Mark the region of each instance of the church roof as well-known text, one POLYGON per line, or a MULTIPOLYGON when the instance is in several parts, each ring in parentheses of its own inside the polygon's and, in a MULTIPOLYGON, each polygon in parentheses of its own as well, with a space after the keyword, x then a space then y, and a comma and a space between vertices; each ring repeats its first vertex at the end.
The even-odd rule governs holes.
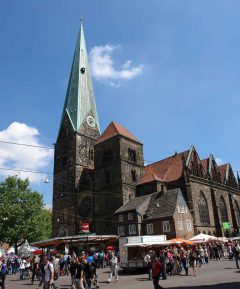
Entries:
POLYGON ((139 181, 138 184, 149 183, 147 182, 153 181, 153 178, 160 181, 165 182, 170 182, 174 181, 178 179, 182 176, 183 168, 183 157, 186 159, 188 155, 190 150, 188 150, 181 153, 171 156, 167 158, 146 166, 145 167, 145 172, 144 174, 139 181))
POLYGON ((89 64, 83 29, 81 21, 81 24, 79 34, 77 40, 69 81, 63 110, 61 123, 60 127, 61 127, 65 114, 67 114, 73 127, 74 131, 79 131, 81 126, 86 119, 89 114, 95 119, 96 124, 99 130, 99 124, 96 106, 94 93, 92 83, 90 69, 89 64))
POLYGON ((209 158, 207 158, 202 160, 201 159, 201 163, 205 171, 208 172, 208 166, 209 158))
POLYGON ((102 134, 97 141, 96 144, 98 144, 107 140, 115 136, 119 135, 138 143, 141 143, 138 139, 129 132, 126 128, 121 125, 116 123, 117 122, 111 122, 109 125, 102 134))
POLYGON ((226 175, 228 164, 224 164, 219 166, 218 167, 219 170, 223 181, 226 180, 226 175))
POLYGON ((159 177, 154 173, 147 173, 147 174, 145 173, 141 178, 138 183, 138 184, 142 184, 151 182, 155 181, 164 182, 164 179, 162 179, 159 177))

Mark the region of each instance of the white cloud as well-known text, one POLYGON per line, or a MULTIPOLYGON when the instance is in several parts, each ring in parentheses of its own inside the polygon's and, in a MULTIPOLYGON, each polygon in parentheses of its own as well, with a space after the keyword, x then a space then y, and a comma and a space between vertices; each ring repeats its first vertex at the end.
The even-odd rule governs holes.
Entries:
POLYGON ((224 162, 221 158, 217 157, 216 159, 215 157, 215 162, 216 160, 217 165, 221 165, 225 163, 224 162))
POLYGON ((133 66, 132 64, 132 60, 127 60, 119 69, 115 68, 114 61, 112 57, 112 54, 115 50, 120 48, 120 46, 109 44, 105 44, 107 45, 97 46, 93 47, 90 52, 90 58, 91 70, 93 77, 97 80, 105 82, 109 82, 110 85, 115 87, 119 86, 119 81, 131 79, 139 75, 143 72, 143 65, 133 66))
MULTIPOLYGON (((53 158, 53 150, 42 148, 18 145, 7 144, 5 143, 0 143, 0 168, 6 168, 20 169, 34 171, 38 171, 43 169, 50 164, 53 158)), ((35 127, 31 127, 23 123, 13 122, 4 130, 0 131, 0 140, 7 142, 12 142, 16 143, 27 144, 37 146, 44 146, 40 143, 39 138, 40 133, 35 127)), ((0 169, 0 175, 5 177, 9 175, 16 175, 18 174, 20 178, 29 178, 30 182, 39 183, 43 181, 46 175, 41 174, 37 174, 26 172, 21 172, 2 170, 0 169)))

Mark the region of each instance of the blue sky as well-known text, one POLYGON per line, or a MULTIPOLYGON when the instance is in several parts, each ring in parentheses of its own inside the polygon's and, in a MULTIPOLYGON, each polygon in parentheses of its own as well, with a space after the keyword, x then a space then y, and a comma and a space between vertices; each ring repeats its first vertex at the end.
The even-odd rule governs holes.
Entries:
MULTIPOLYGON (((144 156, 146 160, 156 161, 169 155, 189 148, 192 143, 196 146, 201 158, 205 158, 211 153, 221 162, 230 162, 235 170, 240 170, 239 134, 240 64, 240 1, 206 0, 199 1, 159 0, 144 1, 136 0, 84 0, 46 0, 38 1, 20 0, 0 1, 0 93, 1 97, 0 114, 0 140, 8 140, 50 146, 56 141, 79 25, 81 15, 83 15, 85 36, 89 53, 95 47, 115 47, 109 56, 116 71, 121 71, 128 60, 132 60, 129 69, 142 68, 135 76, 128 79, 93 78, 93 82, 101 128, 102 132, 109 122, 113 120, 125 126, 144 143, 144 156)), ((0 143, 0 168, 10 168, 27 169, 45 172, 53 172, 52 152, 33 148, 29 152, 24 148, 0 143)), ((51 204, 52 192, 52 184, 43 184, 44 174, 40 178, 36 176, 33 180, 33 188, 43 193, 46 204, 51 204)), ((11 172, 0 170, 1 178, 11 172)))

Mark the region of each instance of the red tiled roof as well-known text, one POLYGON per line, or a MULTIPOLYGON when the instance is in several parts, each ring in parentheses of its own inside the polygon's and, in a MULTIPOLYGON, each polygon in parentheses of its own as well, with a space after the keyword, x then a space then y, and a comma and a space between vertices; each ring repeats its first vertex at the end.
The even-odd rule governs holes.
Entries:
POLYGON ((182 176, 183 166, 183 161, 182 159, 183 155, 186 159, 189 153, 189 150, 183 152, 178 154, 159 161, 155 163, 146 166, 145 169, 145 173, 138 183, 139 184, 147 183, 152 181, 157 180, 164 182, 170 182, 174 181, 178 179, 182 176))
POLYGON ((206 159, 202 160, 201 159, 201 163, 205 171, 208 172, 208 164, 209 158, 206 159))
POLYGON ((131 134, 126 128, 114 122, 111 122, 109 125, 99 138, 96 143, 97 144, 98 144, 111 138, 117 135, 119 135, 134 141, 138 143, 141 143, 138 139, 131 134))
POLYGON ((223 165, 218 166, 218 168, 220 172, 222 179, 224 180, 226 177, 227 164, 223 164, 223 165))
POLYGON ((157 181, 155 180, 162 182, 164 182, 164 180, 160 178, 154 173, 145 173, 139 181, 138 184, 148 183, 153 181, 157 181))

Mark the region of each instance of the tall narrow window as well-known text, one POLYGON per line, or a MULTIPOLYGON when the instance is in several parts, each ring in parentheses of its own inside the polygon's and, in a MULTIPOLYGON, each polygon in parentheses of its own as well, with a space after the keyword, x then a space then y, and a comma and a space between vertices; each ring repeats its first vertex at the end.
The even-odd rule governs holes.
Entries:
POLYGON ((207 201, 205 196, 202 191, 201 193, 200 191, 200 198, 199 196, 198 206, 200 219, 200 223, 203 225, 209 225, 210 223, 209 213, 207 201))
POLYGON ((227 211, 226 204, 223 197, 221 197, 220 200, 219 204, 221 216, 221 220, 222 224, 224 222, 228 222, 228 216, 227 211))
POLYGON ((136 152, 135 150, 129 148, 128 151, 128 159, 133 162, 136 162, 137 161, 136 152))
POLYGON ((94 153, 92 148, 89 148, 89 158, 90 160, 94 160, 94 153))
POLYGON ((132 170, 131 173, 132 181, 135 182, 137 181, 136 175, 136 171, 134 170, 132 170))
POLYGON ((150 224, 146 224, 146 228, 147 234, 153 234, 154 232, 153 224, 151 222, 150 224))
POLYGON ((239 206, 236 200, 235 199, 234 206, 235 213, 237 224, 240 225, 240 211, 239 206))

